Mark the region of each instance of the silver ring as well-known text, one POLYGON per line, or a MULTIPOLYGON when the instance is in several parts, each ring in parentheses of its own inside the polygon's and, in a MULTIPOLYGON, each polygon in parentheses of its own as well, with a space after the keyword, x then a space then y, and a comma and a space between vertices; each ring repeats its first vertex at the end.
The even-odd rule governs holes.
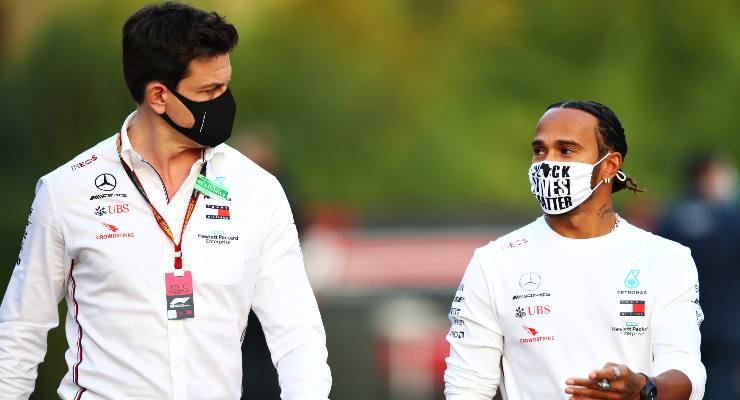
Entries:
POLYGON ((614 373, 615 380, 619 380, 621 377, 621 372, 620 368, 615 366, 616 367, 612 367, 613 375, 614 373))
POLYGON ((597 384, 602 391, 610 391, 611 389, 611 385, 608 379, 604 378, 602 380, 597 383, 597 384))

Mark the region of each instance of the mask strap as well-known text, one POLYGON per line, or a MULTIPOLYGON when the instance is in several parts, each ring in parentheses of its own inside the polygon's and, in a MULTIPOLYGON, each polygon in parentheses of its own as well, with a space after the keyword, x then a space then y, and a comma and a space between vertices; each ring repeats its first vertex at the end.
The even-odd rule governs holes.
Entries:
MULTIPOLYGON (((616 174, 615 176, 619 181, 623 182, 627 180, 627 177, 625 173, 620 169, 616 174)), ((611 152, 607 153, 607 154, 594 164, 594 167, 600 163, 607 157, 613 153, 611 152)), ((594 191, 598 185, 593 189, 594 191)))
POLYGON ((605 155, 599 160, 594 164, 593 165, 594 167, 598 165, 607 157, 613 153, 611 152, 610 152, 605 155))

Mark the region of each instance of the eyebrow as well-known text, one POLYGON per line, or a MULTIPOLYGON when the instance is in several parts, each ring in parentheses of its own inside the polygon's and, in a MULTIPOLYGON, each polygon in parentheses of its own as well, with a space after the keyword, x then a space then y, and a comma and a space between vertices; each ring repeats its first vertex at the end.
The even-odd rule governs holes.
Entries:
POLYGON ((227 84, 231 81, 231 77, 225 82, 211 82, 207 84, 205 84, 199 87, 199 90, 210 90, 218 88, 222 86, 229 85, 227 84))
POLYGON ((201 86, 200 85, 199 90, 210 90, 218 88, 224 85, 224 83, 220 82, 213 82, 201 86))
MULTIPOLYGON (((555 144, 561 147, 566 146, 572 146, 583 150, 583 146, 577 142, 572 140, 566 140, 558 139, 560 140, 555 140, 555 144)), ((544 146, 545 142, 541 140, 537 139, 532 141, 531 145, 533 146, 531 147, 540 146, 544 146)))
POLYGON ((571 140, 556 140, 555 143, 561 147, 566 146, 574 146, 574 147, 582 149, 583 147, 582 145, 575 141, 571 140))

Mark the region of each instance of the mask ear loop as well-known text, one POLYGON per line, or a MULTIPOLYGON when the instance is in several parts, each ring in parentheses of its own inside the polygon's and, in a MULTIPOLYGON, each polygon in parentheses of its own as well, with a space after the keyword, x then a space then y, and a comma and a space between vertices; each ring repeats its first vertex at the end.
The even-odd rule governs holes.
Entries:
MULTIPOLYGON (((592 189, 592 193, 603 183, 609 184, 611 180, 611 178, 607 177, 601 181, 592 189)), ((610 152, 605 155, 592 166, 596 167, 598 165, 605 159, 610 155, 613 153, 611 152, 610 152)), ((619 179, 623 181, 626 180, 626 175, 625 177, 623 173, 622 174, 623 177, 619 179)), ((618 177, 620 172, 621 173, 619 170, 617 175, 618 177)))
MULTIPOLYGON (((624 174, 620 169, 615 176, 615 178, 622 182, 626 181, 626 178, 627 180, 626 174, 624 174)), ((609 184, 612 178, 606 177, 603 182, 609 184)))

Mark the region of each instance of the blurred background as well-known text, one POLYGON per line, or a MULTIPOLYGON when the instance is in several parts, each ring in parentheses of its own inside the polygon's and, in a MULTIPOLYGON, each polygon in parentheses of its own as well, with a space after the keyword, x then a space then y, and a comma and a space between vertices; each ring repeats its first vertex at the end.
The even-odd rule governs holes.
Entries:
MULTIPOLYGON (((542 214, 525 177, 531 158, 530 141, 537 121, 547 105, 563 99, 594 99, 613 108, 625 127, 630 150, 624 169, 649 191, 638 196, 627 193, 616 194, 619 214, 640 226, 691 246, 699 269, 705 315, 703 354, 709 373, 708 400, 740 398, 740 231, 737 211, 736 164, 740 154, 740 24, 740 2, 636 1, 615 2, 480 0, 244 0, 192 1, 194 6, 217 11, 237 26, 241 39, 231 58, 234 73, 231 87, 238 104, 235 134, 229 142, 279 177, 289 194, 302 237, 308 271, 320 304, 326 328, 335 399, 441 399, 449 304, 473 249, 542 214)), ((140 1, 48 0, 0 0, 0 130, 4 144, 0 164, 6 184, 5 212, 0 213, 0 283, 4 289, 15 262, 37 179, 117 131, 134 105, 123 83, 120 59, 120 32, 125 19, 144 3, 140 1)), ((277 386, 257 324, 251 324, 247 342, 245 399, 277 399, 277 386)), ((34 399, 52 399, 66 368, 62 359, 66 346, 62 326, 50 332, 49 351, 40 372, 34 399)))

